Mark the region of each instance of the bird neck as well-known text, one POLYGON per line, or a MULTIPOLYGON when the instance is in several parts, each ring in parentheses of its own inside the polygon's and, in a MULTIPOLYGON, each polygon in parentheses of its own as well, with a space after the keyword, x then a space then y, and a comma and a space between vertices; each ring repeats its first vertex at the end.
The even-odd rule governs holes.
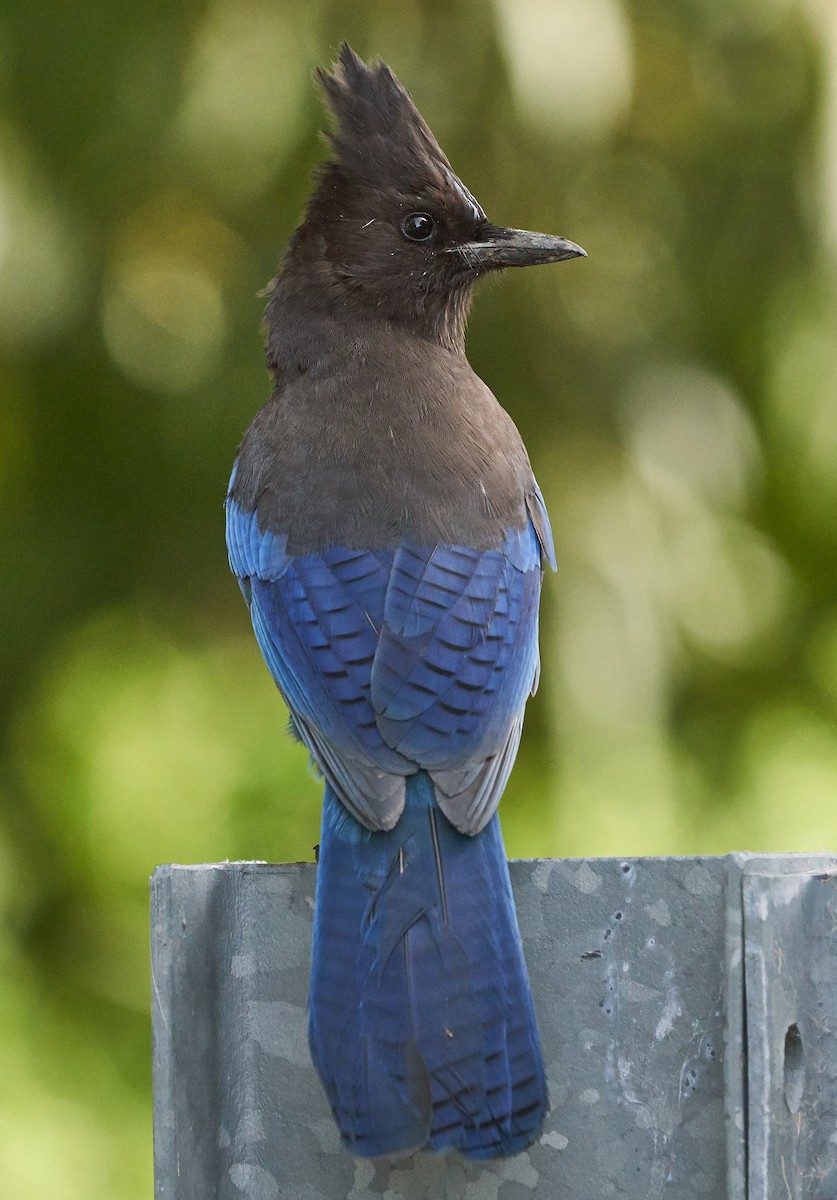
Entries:
POLYGON ((304 225, 295 231, 265 313, 268 336, 268 357, 292 365, 301 351, 306 357, 314 338, 325 348, 366 337, 385 336, 390 332, 427 342, 465 356, 465 329, 471 301, 472 282, 464 279, 460 285, 441 291, 427 287, 423 279, 380 276, 362 279, 337 264, 323 239, 311 233, 304 225))
POLYGON ((441 348, 458 358, 465 359, 464 314, 455 324, 442 328, 428 328, 414 322, 407 323, 384 319, 361 308, 341 304, 311 303, 309 296, 294 295, 281 288, 281 281, 266 309, 265 316, 267 361, 277 384, 281 385, 318 369, 331 369, 342 360, 376 359, 387 354, 388 348, 413 346, 413 356, 420 361, 423 353, 441 348))

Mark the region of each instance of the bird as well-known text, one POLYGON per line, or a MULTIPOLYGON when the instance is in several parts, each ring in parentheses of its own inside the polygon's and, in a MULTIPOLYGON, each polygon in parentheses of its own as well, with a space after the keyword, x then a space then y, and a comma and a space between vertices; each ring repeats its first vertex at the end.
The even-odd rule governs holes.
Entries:
POLYGON ((362 61, 344 42, 335 66, 317 72, 333 121, 329 159, 319 167, 303 219, 289 241, 265 308, 266 356, 274 388, 239 444, 225 503, 229 562, 246 599, 260 650, 290 713, 290 727, 324 781, 308 1006, 310 1051, 346 1150, 359 1157, 385 1160, 452 1150, 476 1160, 519 1154, 539 1138, 549 1105, 545 1069, 497 809, 519 748, 525 705, 539 680, 538 613, 542 576, 556 561, 547 511, 517 427, 465 358, 465 327, 475 283, 504 268, 563 261, 586 253, 567 239, 494 225, 457 175, 403 85, 382 60, 362 61))

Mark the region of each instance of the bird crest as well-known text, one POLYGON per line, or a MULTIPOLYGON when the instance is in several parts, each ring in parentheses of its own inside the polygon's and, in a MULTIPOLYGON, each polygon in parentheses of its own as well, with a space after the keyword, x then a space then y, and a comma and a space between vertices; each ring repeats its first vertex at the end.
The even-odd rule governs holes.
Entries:
POLYGON ((343 43, 338 60, 331 72, 319 68, 317 74, 336 123, 336 129, 327 135, 336 159, 325 167, 327 174, 340 174, 376 188, 391 188, 417 194, 432 192, 463 204, 475 222, 486 219, 481 207, 454 172, 446 156, 406 90, 387 65, 380 60, 366 65, 347 44, 343 43))

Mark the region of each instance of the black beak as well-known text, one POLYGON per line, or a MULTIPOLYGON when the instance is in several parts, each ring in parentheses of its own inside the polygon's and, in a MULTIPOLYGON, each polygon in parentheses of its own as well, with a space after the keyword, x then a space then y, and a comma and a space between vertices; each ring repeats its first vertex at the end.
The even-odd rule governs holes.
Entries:
POLYGON ((525 266, 557 262, 579 257, 586 257, 585 250, 567 239, 535 232, 486 225, 481 231, 477 239, 452 248, 452 252, 459 254, 466 268, 477 272, 516 266, 525 266))

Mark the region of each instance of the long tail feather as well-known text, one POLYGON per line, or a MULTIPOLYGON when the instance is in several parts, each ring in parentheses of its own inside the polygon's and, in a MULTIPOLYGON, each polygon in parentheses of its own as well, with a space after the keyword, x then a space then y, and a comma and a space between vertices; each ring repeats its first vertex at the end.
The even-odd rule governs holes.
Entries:
POLYGON ((455 1147, 470 1158, 517 1154, 538 1137, 548 1104, 542 1056, 497 816, 474 838, 459 833, 436 807, 432 780, 422 772, 408 779, 406 809, 393 832, 370 834, 350 819, 327 785, 318 873, 310 1005, 310 1040, 313 1057, 347 1147, 356 1155, 376 1157, 455 1147))

